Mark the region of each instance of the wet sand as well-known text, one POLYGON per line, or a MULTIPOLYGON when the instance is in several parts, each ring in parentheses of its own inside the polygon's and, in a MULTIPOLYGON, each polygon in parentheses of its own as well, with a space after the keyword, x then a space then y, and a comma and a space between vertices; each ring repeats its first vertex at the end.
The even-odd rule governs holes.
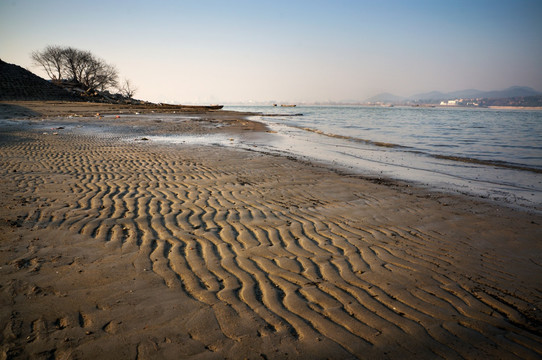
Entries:
MULTIPOLYGON (((466 197, 430 192, 400 182, 369 179, 340 172, 325 166, 256 152, 213 146, 167 145, 141 140, 144 134, 197 133, 228 133, 265 136, 265 127, 232 113, 209 112, 187 121, 144 121, 126 110, 108 132, 112 118, 54 116, 55 106, 22 104, 2 108, 4 116, 21 120, 4 122, 0 128, 0 328, 2 358, 154 359, 158 358, 233 359, 456 358, 511 358, 534 359, 542 357, 542 216, 466 197), (49 117, 21 118, 45 112, 49 117), (103 132, 84 131, 98 126, 103 132)), ((75 115, 83 115, 83 109, 69 107, 75 115)), ((99 112, 92 106, 85 115, 99 112)))

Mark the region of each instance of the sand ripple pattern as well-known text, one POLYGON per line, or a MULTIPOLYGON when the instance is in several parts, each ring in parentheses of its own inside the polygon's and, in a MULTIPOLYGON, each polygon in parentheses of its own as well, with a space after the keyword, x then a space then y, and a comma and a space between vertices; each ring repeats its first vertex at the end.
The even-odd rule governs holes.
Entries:
MULTIPOLYGON (((343 199, 326 197, 326 176, 333 176, 320 169, 309 170, 323 173, 320 181, 304 178, 303 173, 280 161, 260 162, 262 155, 237 152, 210 147, 193 150, 158 151, 152 144, 129 144, 96 138, 84 137, 77 139, 76 151, 62 152, 61 148, 36 141, 5 145, 3 152, 22 161, 2 161, 2 172, 20 180, 20 190, 32 194, 35 188, 45 195, 52 180, 46 175, 53 173, 64 182, 68 194, 51 193, 48 207, 37 208, 24 219, 38 227, 55 227, 101 239, 105 245, 136 252, 135 267, 141 271, 152 271, 159 275, 167 286, 213 309, 223 334, 234 340, 246 335, 259 336, 282 334, 299 341, 306 339, 325 341, 336 347, 338 356, 368 357, 408 355, 429 358, 536 358, 542 356, 541 326, 529 317, 528 291, 517 284, 514 274, 489 252, 481 254, 471 247, 468 240, 451 242, 436 232, 401 225, 373 214, 370 210, 385 205, 375 196, 360 192, 352 179, 343 199), (455 254, 482 264, 474 274, 463 271, 448 254, 455 254), (218 168, 207 168, 206 160, 224 158, 224 165, 218 168), (232 326, 230 319, 237 317, 244 326, 232 326)), ((73 137, 59 135, 56 142, 73 141, 73 137)), ((404 209, 415 214, 416 209, 404 209)))

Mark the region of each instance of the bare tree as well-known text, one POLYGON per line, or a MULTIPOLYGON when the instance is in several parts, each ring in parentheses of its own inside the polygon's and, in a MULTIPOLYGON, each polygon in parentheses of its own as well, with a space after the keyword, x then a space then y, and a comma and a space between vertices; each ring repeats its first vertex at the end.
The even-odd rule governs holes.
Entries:
POLYGON ((41 66, 52 80, 67 80, 82 84, 89 90, 104 90, 108 88, 117 86, 118 73, 115 67, 96 57, 90 52, 77 49, 71 47, 49 46, 42 51, 34 51, 31 56, 37 66, 41 66))
POLYGON ((124 80, 118 90, 124 97, 131 98, 134 96, 137 89, 128 79, 124 79, 124 80))
POLYGON ((104 90, 108 88, 116 87, 118 83, 118 75, 115 67, 93 57, 87 60, 86 65, 82 70, 80 77, 80 82, 86 85, 90 89, 104 90))
POLYGON ((65 75, 67 78, 69 80, 82 83, 88 86, 88 84, 83 82, 83 77, 85 72, 91 70, 88 68, 92 67, 93 55, 88 51, 84 51, 72 48, 73 47, 67 47, 62 49, 62 52, 65 70, 65 75))
POLYGON ((53 80, 58 80, 62 79, 63 75, 64 66, 63 53, 63 49, 58 46, 48 46, 42 51, 36 51, 32 52, 31 57, 35 65, 42 66, 45 71, 49 77, 53 80))

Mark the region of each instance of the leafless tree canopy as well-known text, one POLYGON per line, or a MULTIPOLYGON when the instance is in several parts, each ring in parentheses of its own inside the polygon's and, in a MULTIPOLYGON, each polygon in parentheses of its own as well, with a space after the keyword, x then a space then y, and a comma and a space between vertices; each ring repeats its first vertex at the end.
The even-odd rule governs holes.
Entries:
POLYGON ((117 86, 118 73, 115 67, 96 57, 92 53, 70 47, 51 46, 47 46, 43 51, 34 51, 31 56, 37 66, 41 66, 52 80, 66 80, 76 82, 82 84, 90 90, 104 90, 108 88, 117 86))
POLYGON ((128 98, 132 98, 137 90, 137 89, 128 79, 124 79, 124 80, 119 88, 119 92, 124 96, 128 98))

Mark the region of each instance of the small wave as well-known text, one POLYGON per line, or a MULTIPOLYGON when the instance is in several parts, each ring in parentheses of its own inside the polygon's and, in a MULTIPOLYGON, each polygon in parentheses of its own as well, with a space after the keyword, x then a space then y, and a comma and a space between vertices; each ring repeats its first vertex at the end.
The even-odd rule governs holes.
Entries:
POLYGON ((271 117, 293 117, 304 116, 304 114, 302 113, 288 114, 278 113, 276 114, 263 114, 260 116, 271 117))
POLYGON ((364 139, 343 135, 334 134, 325 132, 321 130, 305 127, 293 126, 294 127, 306 131, 315 133, 329 137, 333 138, 349 140, 352 141, 367 144, 381 147, 392 148, 399 148, 408 149, 409 147, 397 144, 375 141, 364 139))
POLYGON ((431 146, 438 148, 455 148, 459 147, 457 145, 447 144, 434 144, 431 146))
MULTIPOLYGON (((452 155, 433 154, 415 149, 407 146, 396 144, 363 139, 350 136, 328 133, 321 130, 305 127, 293 126, 294 127, 306 131, 333 138, 346 140, 380 147, 402 149, 403 151, 427 156, 439 159, 481 165, 501 167, 515 170, 528 171, 536 173, 542 173, 542 169, 536 168, 521 164, 517 164, 496 160, 485 160, 467 157, 452 155)), ((441 147, 452 147, 454 146, 444 145, 441 147)))
POLYGON ((495 160, 484 160, 473 158, 456 156, 448 155, 440 155, 430 154, 430 156, 440 159, 456 161, 466 163, 493 166, 517 170, 528 171, 536 173, 542 173, 542 169, 530 167, 525 165, 509 163, 501 161, 495 160))

